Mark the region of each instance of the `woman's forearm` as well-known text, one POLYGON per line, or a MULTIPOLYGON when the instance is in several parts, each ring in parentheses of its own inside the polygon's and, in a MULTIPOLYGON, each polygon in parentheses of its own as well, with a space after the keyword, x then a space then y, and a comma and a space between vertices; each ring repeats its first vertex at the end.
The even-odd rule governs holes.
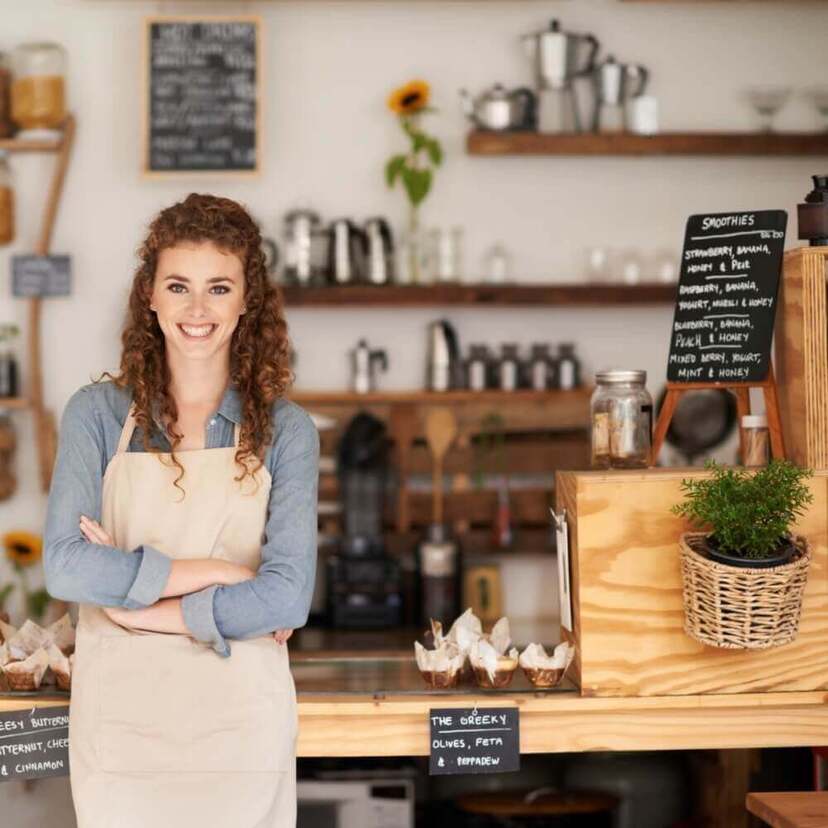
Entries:
POLYGON ((224 586, 233 584, 255 577, 255 573, 246 567, 221 559, 173 559, 168 580, 161 594, 161 599, 175 597, 199 591, 215 584, 224 586))
POLYGON ((189 630, 185 625, 181 608, 181 599, 177 597, 163 599, 148 607, 134 610, 119 608, 105 609, 106 614, 114 621, 127 628, 163 633, 188 634, 189 630))

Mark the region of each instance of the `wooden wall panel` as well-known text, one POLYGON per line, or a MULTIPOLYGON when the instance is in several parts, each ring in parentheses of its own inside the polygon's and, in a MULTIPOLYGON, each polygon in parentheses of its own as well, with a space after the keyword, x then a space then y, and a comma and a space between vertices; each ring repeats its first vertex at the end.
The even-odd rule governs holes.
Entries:
POLYGON ((811 541, 812 559, 799 634, 792 644, 763 651, 733 651, 707 647, 688 637, 683 630, 683 610, 678 538, 687 526, 670 512, 671 505, 681 501, 680 480, 705 474, 697 469, 614 472, 559 473, 558 478, 558 506, 567 505, 571 537, 570 552, 574 593, 575 637, 580 653, 572 675, 584 695, 679 695, 828 689, 828 472, 818 472, 810 483, 815 500, 797 529, 811 541))

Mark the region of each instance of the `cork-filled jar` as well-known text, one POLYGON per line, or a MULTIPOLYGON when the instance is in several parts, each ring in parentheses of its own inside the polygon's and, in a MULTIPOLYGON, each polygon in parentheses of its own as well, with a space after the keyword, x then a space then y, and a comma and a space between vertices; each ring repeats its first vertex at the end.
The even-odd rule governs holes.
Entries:
POLYGON ((22 44, 12 51, 12 66, 13 78, 11 90, 11 109, 13 121, 23 130, 59 128, 66 118, 65 87, 66 53, 61 45, 54 43, 42 42, 22 44))

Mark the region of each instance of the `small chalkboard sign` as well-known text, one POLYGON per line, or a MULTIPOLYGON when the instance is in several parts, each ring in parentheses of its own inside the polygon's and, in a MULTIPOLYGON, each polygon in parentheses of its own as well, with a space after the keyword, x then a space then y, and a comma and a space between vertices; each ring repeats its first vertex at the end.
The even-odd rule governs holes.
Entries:
POLYGON ((517 708, 445 708, 429 710, 430 734, 430 775, 493 773, 516 771, 520 768, 519 730, 519 712, 517 708))
POLYGON ((784 243, 787 215, 782 209, 765 211, 692 215, 687 222, 668 362, 668 382, 675 383, 735 384, 759 382, 767 377, 784 243))
POLYGON ((151 17, 146 20, 146 85, 145 171, 150 174, 193 172, 241 173, 258 171, 260 111, 259 83, 261 78, 258 17, 151 17))
POLYGON ((32 255, 14 255, 12 259, 12 296, 23 298, 70 295, 71 290, 71 260, 69 255, 36 256, 32 255))
POLYGON ((56 707, 37 708, 0 714, 0 782, 14 780, 69 775, 68 743, 69 705, 56 707))

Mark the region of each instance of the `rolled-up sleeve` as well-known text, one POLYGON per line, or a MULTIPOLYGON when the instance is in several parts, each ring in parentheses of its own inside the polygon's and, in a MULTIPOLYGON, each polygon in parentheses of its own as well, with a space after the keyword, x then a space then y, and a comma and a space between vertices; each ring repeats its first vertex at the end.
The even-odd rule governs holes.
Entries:
POLYGON ((49 493, 44 538, 44 568, 46 589, 54 598, 109 607, 144 608, 158 601, 168 581, 172 562, 168 556, 151 546, 139 546, 130 553, 117 547, 89 542, 80 532, 79 521, 81 513, 100 522, 102 481, 106 455, 102 432, 91 389, 84 387, 75 392, 65 407, 60 426, 58 450, 49 493))
POLYGON ((319 450, 319 436, 311 417, 292 402, 278 413, 285 418, 274 439, 269 466, 272 480, 259 569, 255 578, 234 585, 214 586, 182 597, 182 612, 185 623, 195 638, 209 645, 222 656, 230 656, 229 639, 244 639, 260 636, 279 629, 295 629, 306 624, 313 593, 317 552, 317 505, 319 450))

